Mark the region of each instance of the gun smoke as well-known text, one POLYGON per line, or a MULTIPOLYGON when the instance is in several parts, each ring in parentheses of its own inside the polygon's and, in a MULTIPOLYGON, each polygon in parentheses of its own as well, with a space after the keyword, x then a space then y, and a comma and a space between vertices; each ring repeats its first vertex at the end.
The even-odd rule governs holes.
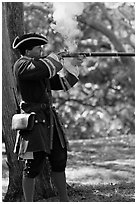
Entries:
POLYGON ((76 17, 82 14, 84 7, 84 3, 82 2, 54 2, 53 5, 54 12, 53 13, 53 18, 56 23, 57 24, 52 24, 51 26, 54 30, 62 35, 65 43, 70 52, 76 51, 75 50, 77 46, 75 41, 77 36, 81 36, 82 34, 80 30, 78 28, 78 24, 77 19, 76 17))

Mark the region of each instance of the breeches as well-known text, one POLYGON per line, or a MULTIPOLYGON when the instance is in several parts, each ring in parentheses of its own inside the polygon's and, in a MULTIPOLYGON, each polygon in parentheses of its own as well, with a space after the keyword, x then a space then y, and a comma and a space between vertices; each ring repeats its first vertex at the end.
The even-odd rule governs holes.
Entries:
POLYGON ((46 156, 47 158, 48 156, 51 167, 51 170, 55 172, 61 172, 65 171, 67 159, 67 148, 62 148, 61 143, 60 145, 60 140, 59 140, 57 131, 55 129, 53 139, 53 149, 52 149, 50 154, 47 154, 47 153, 43 151, 35 152, 33 154, 34 159, 29 159, 25 160, 25 166, 23 171, 23 175, 26 177, 30 178, 34 178, 39 175, 43 167, 46 156))

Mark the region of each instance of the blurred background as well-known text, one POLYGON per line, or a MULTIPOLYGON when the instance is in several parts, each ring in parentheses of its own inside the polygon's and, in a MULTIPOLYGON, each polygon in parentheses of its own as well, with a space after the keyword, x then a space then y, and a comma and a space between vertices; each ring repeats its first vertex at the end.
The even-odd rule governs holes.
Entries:
MULTIPOLYGON (((134 116, 135 97, 134 86, 135 82, 134 77, 134 58, 128 57, 124 58, 104 57, 88 57, 78 64, 80 72, 79 81, 75 87, 67 93, 61 92, 53 93, 55 105, 62 115, 65 126, 69 139, 87 139, 99 137, 112 136, 117 136, 123 134, 134 134, 135 129, 134 116)), ((24 2, 25 22, 25 32, 37 32, 42 33, 47 36, 49 42, 45 49, 46 53, 53 52, 59 52, 65 49, 71 52, 133 52, 135 51, 135 7, 134 3, 126 2, 111 3, 97 2, 57 3, 44 2, 40 3, 34 3, 24 2)), ((75 59, 70 59, 72 64, 75 64, 75 59)))
MULTIPOLYGON (((53 92, 53 102, 62 118, 70 144, 71 150, 68 154, 68 162, 66 171, 67 183, 74 187, 76 184, 80 185, 81 190, 75 191, 72 195, 71 201, 88 201, 134 202, 135 160, 135 57, 88 57, 78 61, 76 58, 63 58, 62 63, 66 66, 78 66, 80 72, 79 81, 69 92, 59 91, 53 92), (85 185, 94 185, 95 184, 105 184, 110 185, 105 187, 96 186, 95 190, 90 186, 88 191, 85 185)), ((25 32, 37 32, 46 35, 49 43, 44 48, 45 56, 51 52, 57 53, 66 50, 70 52, 135 52, 135 2, 119 2, 115 3, 111 2, 34 2, 3 2, 3 75, 2 79, 3 83, 3 123, 2 158, 2 191, 4 201, 22 201, 21 176, 21 171, 22 167, 17 160, 16 156, 13 152, 15 141, 15 133, 8 127, 11 127, 11 116, 15 113, 16 103, 13 91, 15 87, 11 70, 10 68, 17 56, 10 47, 15 37, 23 32, 25 26, 25 32)), ((44 182, 42 177, 37 180, 38 190, 36 196, 42 193, 42 198, 48 198, 51 196, 45 188, 45 183, 52 188, 48 178, 44 171, 44 182)))

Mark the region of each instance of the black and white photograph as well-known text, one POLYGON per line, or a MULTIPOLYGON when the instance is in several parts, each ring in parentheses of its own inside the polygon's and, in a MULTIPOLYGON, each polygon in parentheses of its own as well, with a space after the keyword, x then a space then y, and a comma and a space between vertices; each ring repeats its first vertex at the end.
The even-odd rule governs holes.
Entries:
POLYGON ((73 2, 12 2, 1 2, 2 22, 2 127, 2 202, 126 202, 135 202, 135 2, 127 1, 73 2))

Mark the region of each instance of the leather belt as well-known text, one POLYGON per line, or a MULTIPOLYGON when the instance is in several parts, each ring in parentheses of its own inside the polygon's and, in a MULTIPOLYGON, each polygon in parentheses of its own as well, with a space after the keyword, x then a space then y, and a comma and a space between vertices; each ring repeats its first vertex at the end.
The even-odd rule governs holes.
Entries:
POLYGON ((20 107, 23 111, 28 112, 34 111, 35 113, 35 111, 44 110, 48 111, 50 109, 50 105, 45 103, 27 103, 23 101, 23 102, 20 103, 20 107))

